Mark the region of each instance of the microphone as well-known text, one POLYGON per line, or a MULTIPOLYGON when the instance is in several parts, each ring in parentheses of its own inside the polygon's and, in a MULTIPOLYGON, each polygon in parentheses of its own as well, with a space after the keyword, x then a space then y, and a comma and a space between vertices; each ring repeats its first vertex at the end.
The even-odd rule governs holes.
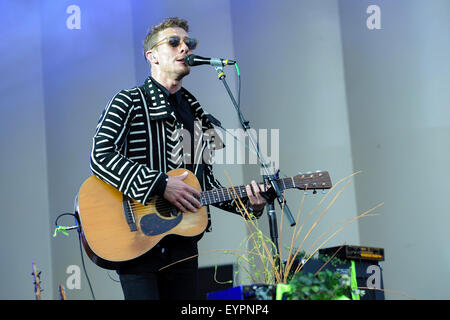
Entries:
POLYGON ((199 56, 192 54, 185 56, 185 61, 186 65, 193 66, 201 65, 205 64, 209 64, 215 67, 221 67, 227 65, 233 65, 237 62, 232 60, 227 59, 213 58, 207 58, 199 56))

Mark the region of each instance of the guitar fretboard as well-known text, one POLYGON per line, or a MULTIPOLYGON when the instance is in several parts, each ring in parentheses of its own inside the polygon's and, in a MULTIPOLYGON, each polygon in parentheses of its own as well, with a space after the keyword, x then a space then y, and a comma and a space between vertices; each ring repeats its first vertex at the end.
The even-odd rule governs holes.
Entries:
POLYGON ((234 188, 222 188, 201 192, 201 196, 200 201, 202 205, 208 205, 222 202, 231 200, 238 197, 243 198, 247 197, 247 193, 245 187, 246 186, 239 186, 234 188))
MULTIPOLYGON (((246 188, 243 184, 242 186, 215 189, 207 191, 201 192, 201 196, 200 201, 202 205, 208 205, 222 202, 232 200, 238 197, 242 199, 248 197, 246 188)), ((281 179, 275 181, 282 192, 282 190, 296 187, 294 180, 291 178, 281 179)))

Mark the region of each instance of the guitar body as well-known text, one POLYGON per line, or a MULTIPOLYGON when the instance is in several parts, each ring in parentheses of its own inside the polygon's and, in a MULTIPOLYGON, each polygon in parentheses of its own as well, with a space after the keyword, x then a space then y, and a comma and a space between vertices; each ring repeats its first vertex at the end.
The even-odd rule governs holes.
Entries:
MULTIPOLYGON (((170 234, 192 237, 200 234, 206 229, 208 220, 205 206, 198 209, 196 213, 188 212, 182 213, 162 197, 155 196, 147 206, 126 197, 114 187, 102 181, 95 176, 91 176, 82 184, 78 196, 78 208, 77 213, 81 228, 82 241, 87 254, 95 264, 107 269, 116 269, 123 263, 141 256, 153 248, 161 239, 170 234)), ((195 175, 190 171, 184 182, 201 192, 200 185, 195 175)), ((187 169, 176 169, 166 173, 170 176, 179 176, 187 169)))

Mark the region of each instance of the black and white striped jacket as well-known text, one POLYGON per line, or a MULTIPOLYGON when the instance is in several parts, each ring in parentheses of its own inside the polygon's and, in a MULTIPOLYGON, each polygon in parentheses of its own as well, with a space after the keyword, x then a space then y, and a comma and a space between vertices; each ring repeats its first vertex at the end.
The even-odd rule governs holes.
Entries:
MULTIPOLYGON (((169 101, 160 89, 152 81, 150 76, 142 86, 126 90, 122 90, 114 96, 103 111, 95 131, 90 160, 90 166, 94 175, 116 188, 127 196, 145 205, 156 195, 162 195, 166 184, 167 172, 173 169, 185 167, 182 140, 179 129, 183 129, 183 124, 177 120, 169 101)), ((198 137, 194 150, 193 172, 199 178, 203 176, 203 191, 222 187, 219 181, 214 178, 211 164, 203 163, 202 155, 205 148, 212 148, 216 147, 213 134, 209 138, 203 139, 198 137)), ((182 95, 189 103, 194 116, 197 134, 204 134, 208 135, 207 131, 213 128, 199 103, 191 93, 182 87, 182 95)), ((233 201, 225 201, 215 206, 230 212, 240 214, 233 201)), ((248 200, 245 204, 248 209, 248 200)))

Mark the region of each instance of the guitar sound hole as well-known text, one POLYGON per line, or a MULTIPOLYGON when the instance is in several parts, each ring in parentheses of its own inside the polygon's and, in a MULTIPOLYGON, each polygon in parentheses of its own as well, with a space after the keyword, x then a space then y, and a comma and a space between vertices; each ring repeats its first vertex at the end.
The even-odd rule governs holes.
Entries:
POLYGON ((156 209, 161 216, 166 218, 177 217, 178 215, 178 210, 175 206, 165 199, 163 198, 158 198, 155 203, 156 209))

